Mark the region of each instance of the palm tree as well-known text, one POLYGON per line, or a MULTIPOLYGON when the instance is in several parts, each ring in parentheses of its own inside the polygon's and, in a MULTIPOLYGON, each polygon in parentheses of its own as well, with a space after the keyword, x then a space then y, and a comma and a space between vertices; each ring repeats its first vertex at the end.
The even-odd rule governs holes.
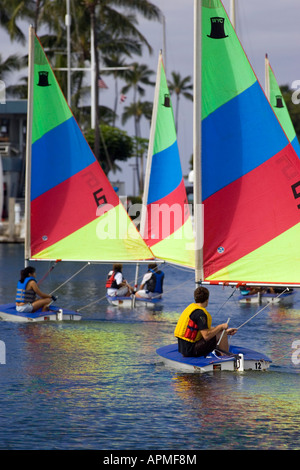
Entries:
POLYGON ((2 28, 4 28, 9 35, 11 40, 16 40, 21 43, 25 45, 26 40, 25 36, 23 32, 19 27, 16 22, 20 15, 20 3, 22 4, 25 2, 19 2, 15 0, 1 0, 0 17, 0 24, 2 28))
MULTIPOLYGON (((160 10, 154 5, 146 0, 115 0, 83 0, 83 3, 88 11, 90 16, 90 22, 94 40, 95 70, 95 88, 98 89, 97 86, 100 68, 100 61, 98 53, 98 47, 102 52, 107 44, 104 38, 107 38, 107 32, 110 39, 110 48, 111 46, 111 31, 118 31, 125 32, 133 37, 138 37, 142 42, 150 47, 145 37, 135 28, 132 16, 128 15, 128 12, 138 12, 148 19, 160 19, 161 15, 160 10), (126 9, 123 15, 119 10, 114 7, 126 9)), ((95 152, 97 157, 99 154, 99 144, 100 140, 99 131, 99 120, 96 112, 95 127, 95 152)), ((99 104, 99 94, 95 93, 95 109, 98 110, 99 104)))
POLYGON ((122 124, 126 123, 128 119, 134 117, 135 129, 136 151, 136 169, 137 179, 139 191, 141 193, 143 189, 143 177, 142 173, 139 168, 139 156, 141 153, 139 147, 139 143, 141 140, 141 130, 140 126, 142 117, 144 117, 150 121, 152 116, 152 103, 147 101, 143 102, 137 101, 139 102, 133 102, 128 106, 126 106, 124 112, 122 116, 122 124))
MULTIPOLYGON (((149 20, 161 20, 162 14, 158 7, 147 0, 85 0, 78 2, 71 1, 72 27, 71 31, 72 39, 72 66, 82 66, 86 60, 90 60, 90 31, 93 30, 95 59, 95 87, 98 91, 98 82, 100 62, 104 58, 109 59, 113 54, 122 53, 130 57, 132 53, 140 54, 143 46, 147 47, 149 52, 152 52, 151 46, 137 27, 138 23, 135 15, 139 14, 149 20)), ((47 26, 48 34, 41 37, 44 47, 48 45, 47 55, 51 57, 51 51, 60 52, 60 56, 52 54, 56 67, 65 66, 66 39, 64 22, 66 3, 56 0, 8 0, 2 0, 1 4, 0 21, 10 33, 13 39, 18 38, 26 41, 21 29, 19 32, 16 22, 19 19, 26 20, 30 19, 34 24, 36 29, 42 25, 47 26)), ((77 82, 76 90, 72 91, 72 98, 78 99, 84 73, 79 72, 72 75, 72 87, 75 74, 77 82)), ((95 138, 95 153, 98 158, 100 145, 99 124, 98 112, 96 113, 95 138)), ((99 94, 95 93, 95 109, 99 111, 99 94)), ((65 74, 62 74, 59 79, 64 89, 65 74)))
MULTIPOLYGON (((6 78, 11 72, 18 70, 24 66, 24 62, 22 58, 15 54, 11 55, 4 60, 2 60, 2 56, 0 53, 0 79, 4 82, 6 78)), ((15 85, 10 85, 12 86, 6 86, 6 93, 13 95, 14 91, 15 85)))
POLYGON ((168 86, 171 94, 174 92, 176 95, 176 105, 175 120, 176 132, 178 129, 179 103, 180 97, 182 94, 186 99, 193 100, 193 95, 188 91, 193 89, 193 85, 189 83, 191 80, 191 76, 187 76, 182 79, 180 73, 173 72, 171 73, 173 81, 168 81, 168 86))
MULTIPOLYGON (((133 117, 134 119, 135 136, 136 140, 141 137, 140 124, 141 117, 147 113, 149 109, 149 103, 147 102, 143 103, 137 100, 138 95, 143 97, 145 94, 145 86, 141 85, 149 85, 154 86, 155 82, 150 81, 150 77, 154 72, 148 69, 148 66, 143 64, 133 63, 131 69, 124 73, 124 78, 127 83, 122 89, 122 93, 127 94, 130 89, 133 89, 133 103, 125 108, 122 119, 122 122, 126 122, 129 117, 133 117)), ((140 174, 138 152, 136 153, 136 171, 138 186, 140 191, 142 190, 143 182, 140 174)))
POLYGON ((124 73, 124 80, 128 83, 122 89, 122 93, 127 94, 130 89, 133 89, 133 102, 136 103, 137 99, 137 95, 144 96, 145 92, 145 87, 141 85, 149 85, 154 86, 155 82, 151 81, 150 77, 154 72, 148 68, 148 66, 144 64, 139 64, 135 62, 132 64, 131 69, 124 73))

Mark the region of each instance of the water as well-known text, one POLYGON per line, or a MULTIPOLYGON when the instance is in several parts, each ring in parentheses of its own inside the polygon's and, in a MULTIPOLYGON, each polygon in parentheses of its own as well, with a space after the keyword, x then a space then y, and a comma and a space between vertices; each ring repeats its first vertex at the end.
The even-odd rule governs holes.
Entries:
MULTIPOLYGON (((241 328, 232 341, 263 352, 272 358, 273 363, 268 372, 218 372, 201 375, 177 373, 164 367, 155 352, 156 348, 174 341, 173 332, 179 313, 191 301, 194 288, 192 273, 166 266, 165 299, 162 309, 154 312, 138 309, 131 311, 109 307, 104 299, 106 274, 110 266, 89 266, 58 291, 60 305, 64 307, 83 308, 83 320, 79 322, 28 324, 0 323, 0 338, 6 345, 6 364, 0 365, 0 449, 49 450, 178 450, 184 451, 250 449, 300 449, 300 399, 299 394, 300 366, 292 362, 292 342, 300 339, 300 293, 296 294, 295 302, 288 308, 274 306, 266 309, 241 328), (94 300, 103 298, 100 302, 92 304, 94 300)), ((211 295, 209 310, 213 316, 213 324, 224 322, 230 317, 230 326, 239 326, 258 311, 256 306, 240 306, 235 295, 220 309, 232 292, 232 288, 210 288, 211 295)), ((23 264, 23 246, 0 244, 0 303, 10 302, 14 298, 16 282, 23 264)), ((75 263, 59 263, 40 287, 46 292, 54 289, 84 265, 75 263)), ((36 264, 38 277, 42 277, 50 265, 45 262, 36 264)), ((124 266, 124 273, 129 281, 134 279, 134 266, 124 266)))

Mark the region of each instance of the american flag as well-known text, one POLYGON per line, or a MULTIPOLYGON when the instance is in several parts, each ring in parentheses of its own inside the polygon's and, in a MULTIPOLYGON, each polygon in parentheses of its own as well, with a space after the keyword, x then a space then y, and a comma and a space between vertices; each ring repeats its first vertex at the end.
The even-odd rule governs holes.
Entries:
POLYGON ((99 74, 98 82, 98 86, 99 88, 108 89, 108 87, 99 74))

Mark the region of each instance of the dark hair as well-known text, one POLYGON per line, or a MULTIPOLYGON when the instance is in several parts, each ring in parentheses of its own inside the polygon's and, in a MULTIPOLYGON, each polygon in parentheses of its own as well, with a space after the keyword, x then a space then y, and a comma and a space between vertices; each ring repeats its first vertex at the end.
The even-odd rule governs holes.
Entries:
POLYGON ((207 288, 200 286, 196 288, 194 292, 194 299, 196 303, 204 303, 209 297, 209 291, 207 288))
POLYGON ((155 263, 149 263, 148 266, 149 271, 150 269, 154 271, 158 270, 157 269, 157 264, 155 263))
POLYGON ((113 271, 120 272, 122 272, 122 269, 123 265, 119 263, 115 263, 113 266, 113 271))
POLYGON ((25 279, 31 275, 36 271, 34 267, 30 266, 29 266, 21 270, 20 277, 21 275, 20 282, 24 282, 25 279))

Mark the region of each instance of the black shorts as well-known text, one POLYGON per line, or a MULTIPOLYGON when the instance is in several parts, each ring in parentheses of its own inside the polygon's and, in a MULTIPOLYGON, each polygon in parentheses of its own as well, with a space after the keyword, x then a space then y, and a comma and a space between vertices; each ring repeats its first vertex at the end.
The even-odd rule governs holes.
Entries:
POLYGON ((202 338, 194 344, 193 351, 193 356, 196 357, 202 356, 206 356, 215 349, 217 345, 217 340, 215 335, 214 337, 207 341, 206 341, 202 338))

